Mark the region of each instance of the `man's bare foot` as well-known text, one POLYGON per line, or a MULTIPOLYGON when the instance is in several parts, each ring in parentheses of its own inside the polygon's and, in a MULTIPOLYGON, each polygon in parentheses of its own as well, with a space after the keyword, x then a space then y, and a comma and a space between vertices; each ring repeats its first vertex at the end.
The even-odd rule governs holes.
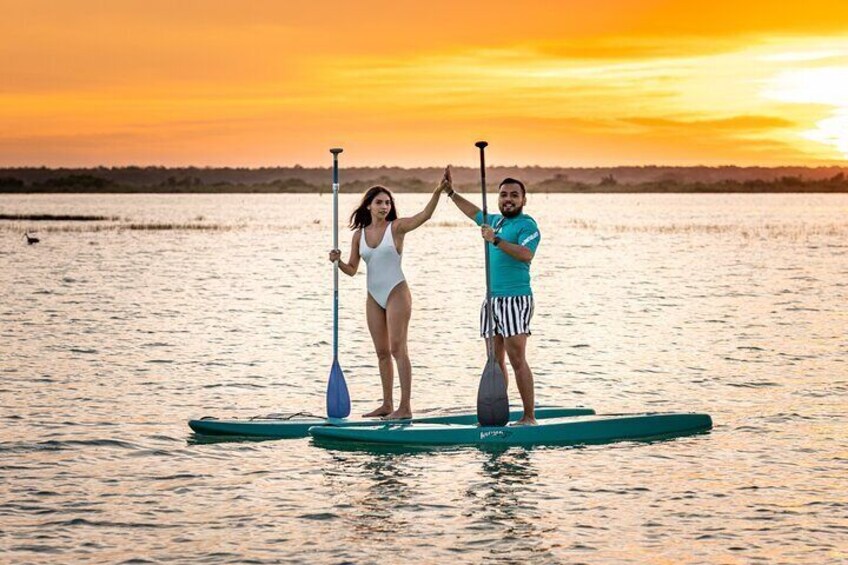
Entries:
POLYGON ((529 418, 525 416, 516 421, 511 425, 516 426, 534 426, 538 424, 535 418, 529 418))
POLYGON ((403 420, 412 418, 412 411, 409 409, 398 409, 385 416, 383 419, 386 420, 403 420))
POLYGON ((390 405, 385 405, 385 404, 372 411, 363 415, 364 418, 379 418, 387 416, 391 414, 394 408, 390 405))

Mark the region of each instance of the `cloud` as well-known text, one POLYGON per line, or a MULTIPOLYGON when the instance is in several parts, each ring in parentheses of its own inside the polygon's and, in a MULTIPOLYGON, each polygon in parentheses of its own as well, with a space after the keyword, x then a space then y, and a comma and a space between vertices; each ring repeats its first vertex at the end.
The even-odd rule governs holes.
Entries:
POLYGON ((750 38, 742 38, 738 36, 719 38, 706 42, 703 37, 681 36, 622 36, 603 36, 579 40, 549 42, 537 44, 533 48, 542 56, 578 61, 586 60, 605 61, 642 61, 652 59, 674 59, 712 55, 736 51, 742 46, 750 44, 750 38))
POLYGON ((745 115, 716 119, 702 119, 678 120, 666 118, 642 117, 621 118, 617 121, 634 125, 650 130, 675 131, 689 132, 694 134, 707 132, 726 133, 761 133, 776 129, 798 127, 796 123, 788 119, 772 116, 745 115))

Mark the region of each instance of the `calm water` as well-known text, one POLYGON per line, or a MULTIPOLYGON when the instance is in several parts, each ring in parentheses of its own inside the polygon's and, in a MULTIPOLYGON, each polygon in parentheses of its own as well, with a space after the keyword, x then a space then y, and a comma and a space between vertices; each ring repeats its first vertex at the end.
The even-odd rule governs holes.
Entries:
MULTIPOLYGON (((237 416, 304 410, 320 413, 332 354, 332 270, 325 257, 331 241, 331 199, 328 195, 0 196, 0 213, 98 214, 118 219, 94 223, 0 222, 0 561, 19 563, 118 562, 414 562, 655 563, 830 563, 848 560, 848 195, 535 195, 528 206, 544 234, 533 268, 537 306, 529 352, 540 402, 592 406, 599 412, 708 411, 716 423, 713 433, 658 443, 487 451, 466 448, 423 453, 335 451, 313 446, 309 440, 197 444, 184 421, 204 415, 237 416), (21 234, 35 227, 42 243, 28 247, 21 234)), ((415 300, 410 335, 416 411, 473 406, 485 350, 476 335, 476 316, 484 290, 482 247, 475 228, 448 202, 443 202, 432 222, 407 238, 404 266, 415 300)), ((365 275, 342 277, 340 355, 358 414, 377 406, 380 383, 364 319, 365 275)), ((401 213, 416 212, 427 196, 399 195, 401 213)), ((340 209, 350 211, 356 198, 344 195, 340 209)))

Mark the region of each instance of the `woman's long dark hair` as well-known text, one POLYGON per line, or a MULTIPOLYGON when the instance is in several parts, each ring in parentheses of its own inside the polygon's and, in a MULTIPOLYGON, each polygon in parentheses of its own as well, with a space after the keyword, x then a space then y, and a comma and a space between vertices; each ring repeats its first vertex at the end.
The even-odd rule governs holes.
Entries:
POLYGON ((371 222, 371 213, 367 208, 378 194, 385 193, 389 198, 391 204, 391 208, 387 216, 387 221, 392 221, 398 218, 393 195, 387 188, 377 185, 368 189, 364 195, 359 205, 350 216, 350 220, 349 227, 353 230, 367 227, 371 222))

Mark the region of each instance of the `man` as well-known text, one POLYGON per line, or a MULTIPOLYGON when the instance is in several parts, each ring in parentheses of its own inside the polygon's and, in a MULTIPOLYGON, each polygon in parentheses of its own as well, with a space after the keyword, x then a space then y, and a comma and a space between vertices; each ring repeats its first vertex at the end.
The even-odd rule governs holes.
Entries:
POLYGON ((505 352, 515 372, 516 381, 523 405, 524 414, 517 424, 522 425, 536 425, 534 409, 535 404, 533 375, 526 359, 527 336, 531 335, 529 324, 533 314, 534 303, 530 282, 530 265, 540 240, 540 232, 534 219, 522 212, 526 202, 526 189, 521 181, 511 178, 504 179, 499 185, 498 206, 501 214, 490 214, 485 219, 481 210, 453 190, 448 172, 448 196, 465 215, 481 226, 482 238, 489 243, 492 299, 494 328, 488 328, 485 300, 481 312, 481 337, 488 338, 494 336, 495 355, 506 379, 507 373, 504 356, 505 352))

